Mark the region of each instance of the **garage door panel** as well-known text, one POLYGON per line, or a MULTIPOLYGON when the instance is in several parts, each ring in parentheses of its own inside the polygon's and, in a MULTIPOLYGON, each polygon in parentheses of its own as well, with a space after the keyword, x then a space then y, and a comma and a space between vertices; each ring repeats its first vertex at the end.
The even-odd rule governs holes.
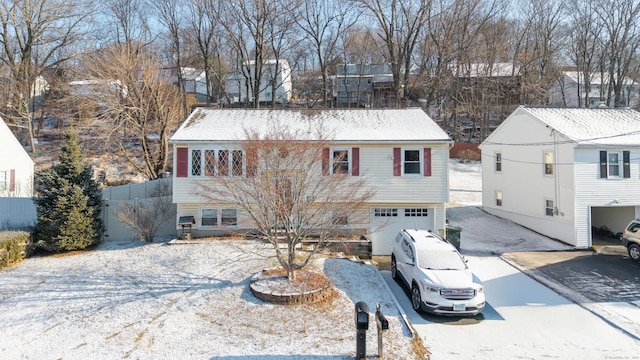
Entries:
POLYGON ((371 226, 372 255, 390 255, 392 251, 392 244, 393 240, 399 231, 405 228, 409 228, 433 230, 433 208, 373 208, 371 214, 371 226))

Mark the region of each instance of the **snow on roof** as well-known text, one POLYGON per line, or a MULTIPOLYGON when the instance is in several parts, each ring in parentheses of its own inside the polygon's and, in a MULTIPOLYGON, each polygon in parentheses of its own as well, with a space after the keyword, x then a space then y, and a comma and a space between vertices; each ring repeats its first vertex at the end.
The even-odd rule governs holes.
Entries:
POLYGON ((473 63, 463 65, 458 69, 451 69, 457 72, 457 76, 462 77, 510 77, 519 75, 519 68, 513 64, 509 63, 473 63))
POLYGON ((449 137, 421 108, 409 109, 375 110, 371 109, 333 110, 315 110, 309 109, 299 110, 249 109, 197 109, 190 115, 171 138, 171 142, 190 141, 232 141, 243 140, 246 130, 257 131, 264 135, 271 129, 285 127, 294 130, 313 130, 324 129, 324 135, 335 141, 404 141, 451 142, 449 137))
POLYGON ((638 146, 640 142, 640 112, 626 108, 552 108, 520 107, 525 111, 529 113, 544 123, 577 143, 587 145, 629 145, 638 146))
MULTIPOLYGON (((598 72, 592 72, 590 75, 590 84, 593 85, 609 84, 608 74, 605 74, 606 76, 604 80, 602 78, 602 73, 598 72)), ((584 73, 579 71, 566 71, 562 73, 572 80, 577 83, 584 84, 584 73)), ((632 79, 628 77, 624 77, 624 85, 637 85, 637 83, 632 79)))

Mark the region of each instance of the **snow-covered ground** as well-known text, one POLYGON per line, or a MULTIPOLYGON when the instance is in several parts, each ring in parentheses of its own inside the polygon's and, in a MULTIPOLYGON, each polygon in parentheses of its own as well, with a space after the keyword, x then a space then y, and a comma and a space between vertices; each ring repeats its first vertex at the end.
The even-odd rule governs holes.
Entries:
MULTIPOLYGON (((385 336, 385 353, 393 359, 414 359, 411 334, 404 324, 390 292, 375 267, 343 259, 320 259, 315 266, 330 278, 339 294, 331 304, 286 306, 264 303, 253 296, 249 289, 249 280, 256 272, 275 266, 273 251, 260 242, 211 241, 197 244, 182 245, 150 244, 110 241, 95 251, 60 257, 31 258, 11 268, 0 271, 0 359, 266 359, 348 359, 354 357, 356 349, 354 315, 355 302, 365 301, 373 313, 378 302, 391 325, 385 336)), ((368 354, 377 354, 375 321, 368 333, 368 354)))
MULTIPOLYGON (((228 359, 271 360, 352 359, 355 353, 354 303, 365 301, 373 314, 377 302, 390 322, 390 329, 385 335, 385 359, 416 359, 412 339, 385 281, 375 267, 343 259, 319 259, 315 266, 332 280, 339 294, 330 305, 283 306, 264 303, 253 296, 249 289, 249 279, 262 269, 275 266, 272 250, 257 242, 218 241, 184 245, 167 245, 162 242, 153 243, 110 241, 94 251, 58 257, 31 258, 11 268, 0 270, 0 359, 7 359, 228 359)), ((451 203, 447 214, 451 224, 462 227, 462 251, 477 256, 513 251, 563 249, 568 247, 481 211, 481 178, 479 162, 463 163, 451 160, 451 203)), ((372 322, 367 341, 368 358, 375 358, 377 353, 376 322, 372 322)), ((453 350, 463 340, 465 327, 461 325, 459 336, 448 339, 453 350)), ((570 356, 571 348, 555 354, 570 356)), ((446 343, 438 343, 439 348, 448 348, 446 343)))

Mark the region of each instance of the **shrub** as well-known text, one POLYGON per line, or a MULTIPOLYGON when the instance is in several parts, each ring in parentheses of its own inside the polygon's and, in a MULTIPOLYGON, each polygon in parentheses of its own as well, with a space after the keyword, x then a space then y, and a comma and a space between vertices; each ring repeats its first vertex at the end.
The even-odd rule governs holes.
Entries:
POLYGON ((21 261, 28 255, 28 251, 31 245, 29 233, 20 231, 4 232, 0 233, 0 268, 2 268, 21 261))

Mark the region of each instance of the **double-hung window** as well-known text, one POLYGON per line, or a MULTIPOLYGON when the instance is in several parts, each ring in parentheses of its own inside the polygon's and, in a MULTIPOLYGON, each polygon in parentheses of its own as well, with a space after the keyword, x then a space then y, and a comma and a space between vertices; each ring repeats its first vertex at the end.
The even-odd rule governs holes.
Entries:
POLYGON ((501 172, 502 170, 502 157, 501 153, 495 153, 495 171, 497 172, 501 172))
POLYGON ((346 175, 349 174, 350 164, 350 158, 348 149, 333 149, 331 159, 332 165, 331 163, 332 174, 342 174, 346 175))
POLYGON ((599 158, 600 178, 630 178, 630 151, 600 151, 599 158))
POLYGON ((554 216, 555 212, 554 201, 552 200, 545 200, 545 214, 548 216, 554 216))
POLYGON ((503 201, 503 196, 502 191, 497 191, 495 192, 496 200, 496 206, 500 206, 501 208, 503 201))
POLYGON ((405 149, 403 152, 403 172, 405 175, 412 174, 421 175, 422 161, 421 151, 418 149, 405 149))

